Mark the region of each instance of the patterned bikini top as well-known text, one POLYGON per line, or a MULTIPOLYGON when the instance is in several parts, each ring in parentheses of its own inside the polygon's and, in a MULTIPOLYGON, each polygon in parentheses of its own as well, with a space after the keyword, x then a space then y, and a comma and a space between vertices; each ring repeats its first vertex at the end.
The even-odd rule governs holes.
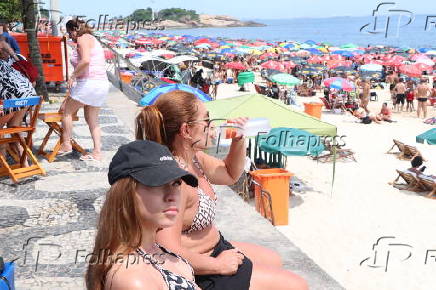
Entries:
MULTIPOLYGON (((142 249, 139 248, 136 250, 139 255, 145 259, 147 259, 154 268, 159 271, 163 278, 169 290, 196 290, 195 282, 189 280, 182 276, 177 275, 170 271, 161 267, 159 261, 153 261, 150 255, 146 254, 142 249)), ((188 265, 191 269, 192 274, 194 278, 194 273, 192 268, 188 261, 176 254, 159 245, 156 245, 165 253, 171 255, 181 260, 188 265)))
MULTIPOLYGON (((206 228, 212 224, 215 218, 216 208, 216 195, 214 192, 215 198, 213 199, 207 194, 198 186, 198 196, 199 200, 197 212, 193 219, 193 221, 189 229, 182 232, 184 234, 188 234, 194 231, 200 231, 206 228)), ((199 170, 209 184, 211 183, 205 174, 198 161, 195 157, 193 163, 199 170)))

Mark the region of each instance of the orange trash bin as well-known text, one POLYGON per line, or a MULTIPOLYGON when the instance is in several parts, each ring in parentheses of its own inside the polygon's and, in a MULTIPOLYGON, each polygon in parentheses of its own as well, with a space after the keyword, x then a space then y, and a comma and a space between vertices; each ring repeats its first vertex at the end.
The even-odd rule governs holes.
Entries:
POLYGON ((321 118, 322 109, 323 105, 322 103, 310 102, 312 103, 304 103, 305 111, 308 115, 310 115, 319 119, 321 118))
POLYGON ((133 78, 133 74, 131 73, 125 72, 121 72, 120 75, 121 80, 125 83, 130 84, 133 78))
POLYGON ((288 225, 289 201, 289 196, 290 188, 289 186, 290 178, 294 175, 287 170, 280 168, 273 168, 271 169, 261 169, 250 172, 256 182, 261 185, 255 185, 255 207, 258 212, 265 216, 262 205, 261 188, 264 190, 269 192, 271 196, 272 210, 274 217, 274 225, 288 225))

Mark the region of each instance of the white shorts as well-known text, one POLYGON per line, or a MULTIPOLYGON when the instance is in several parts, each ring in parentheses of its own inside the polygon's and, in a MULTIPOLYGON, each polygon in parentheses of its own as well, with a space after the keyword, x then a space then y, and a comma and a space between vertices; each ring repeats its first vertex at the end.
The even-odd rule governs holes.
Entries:
POLYGON ((71 90, 71 98, 84 104, 90 106, 101 107, 105 102, 107 98, 109 90, 109 81, 107 80, 85 79, 87 80, 78 80, 71 90))

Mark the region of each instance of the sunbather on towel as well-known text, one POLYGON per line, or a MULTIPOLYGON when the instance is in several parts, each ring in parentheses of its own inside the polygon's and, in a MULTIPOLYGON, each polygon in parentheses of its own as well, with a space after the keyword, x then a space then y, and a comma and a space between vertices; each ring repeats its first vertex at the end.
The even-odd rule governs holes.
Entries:
POLYGON ((373 121, 380 124, 381 122, 374 116, 370 114, 367 114, 365 110, 363 108, 359 108, 357 109, 349 111, 352 113, 353 117, 354 116, 360 120, 361 120, 361 123, 365 124, 369 124, 373 122, 373 121))

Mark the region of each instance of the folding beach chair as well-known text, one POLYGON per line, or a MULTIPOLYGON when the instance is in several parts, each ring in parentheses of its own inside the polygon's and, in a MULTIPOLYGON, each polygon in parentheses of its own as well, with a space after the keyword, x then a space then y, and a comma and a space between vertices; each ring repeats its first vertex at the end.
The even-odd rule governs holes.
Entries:
POLYGON ((394 145, 385 153, 388 154, 398 154, 398 158, 400 159, 404 159, 405 153, 405 144, 395 139, 393 139, 394 145), (395 146, 398 148, 399 152, 397 152, 391 153, 395 146))
MULTIPOLYGON (((63 130, 60 124, 62 119, 62 112, 59 111, 57 112, 42 113, 38 115, 38 119, 39 119, 48 125, 49 129, 42 142, 37 153, 37 154, 45 157, 50 162, 54 161, 61 147, 61 138, 63 130), (58 136, 57 141, 52 151, 53 152, 48 152, 44 151, 44 149, 53 132, 58 136)), ((71 140, 72 148, 77 151, 83 155, 85 155, 88 153, 72 138, 71 140)), ((78 121, 77 111, 72 117, 72 122, 78 121)))
POLYGON ((37 118, 41 102, 41 97, 35 97, 16 99, 11 99, 3 101, 3 108, 24 108, 28 107, 27 117, 28 117, 24 125, 18 127, 8 128, 0 128, 0 145, 6 145, 6 147, 10 147, 15 144, 20 144, 22 148, 22 152, 15 152, 16 156, 13 160, 9 160, 5 154, 6 153, 0 151, 0 176, 10 176, 14 183, 16 183, 21 179, 38 174, 45 175, 45 171, 41 166, 36 158, 33 154, 31 149, 32 143, 32 135, 35 129, 37 118), (32 163, 28 166, 26 164, 29 160, 32 163), (25 138, 20 134, 26 134, 25 138))
POLYGON ((422 158, 422 155, 418 149, 416 147, 408 145, 405 145, 404 148, 404 153, 403 155, 404 159, 410 160, 414 158, 416 156, 421 156, 422 158))
POLYGON ((417 192, 421 192, 426 191, 426 188, 424 187, 413 173, 399 170, 396 170, 398 174, 398 177, 391 183, 394 187, 399 189, 402 190, 407 190, 417 192), (401 177, 406 183, 406 184, 402 183, 398 183, 398 181, 401 177))
POLYGON ((318 98, 322 101, 326 109, 331 110, 333 110, 333 105, 324 97, 323 97, 318 98))
POLYGON ((336 150, 334 150, 333 146, 329 142, 325 142, 325 149, 329 152, 316 156, 312 156, 312 159, 315 160, 322 162, 322 163, 331 162, 334 160, 335 155, 336 153, 336 161, 352 161, 357 162, 357 161, 354 155, 356 153, 350 149, 341 148, 341 147, 336 145, 336 150))
POLYGON ((378 97, 377 92, 370 92, 370 101, 378 101, 378 97))
POLYGON ((420 183, 426 190, 430 191, 427 197, 431 198, 436 199, 436 182, 434 179, 417 176, 417 179, 420 183))

